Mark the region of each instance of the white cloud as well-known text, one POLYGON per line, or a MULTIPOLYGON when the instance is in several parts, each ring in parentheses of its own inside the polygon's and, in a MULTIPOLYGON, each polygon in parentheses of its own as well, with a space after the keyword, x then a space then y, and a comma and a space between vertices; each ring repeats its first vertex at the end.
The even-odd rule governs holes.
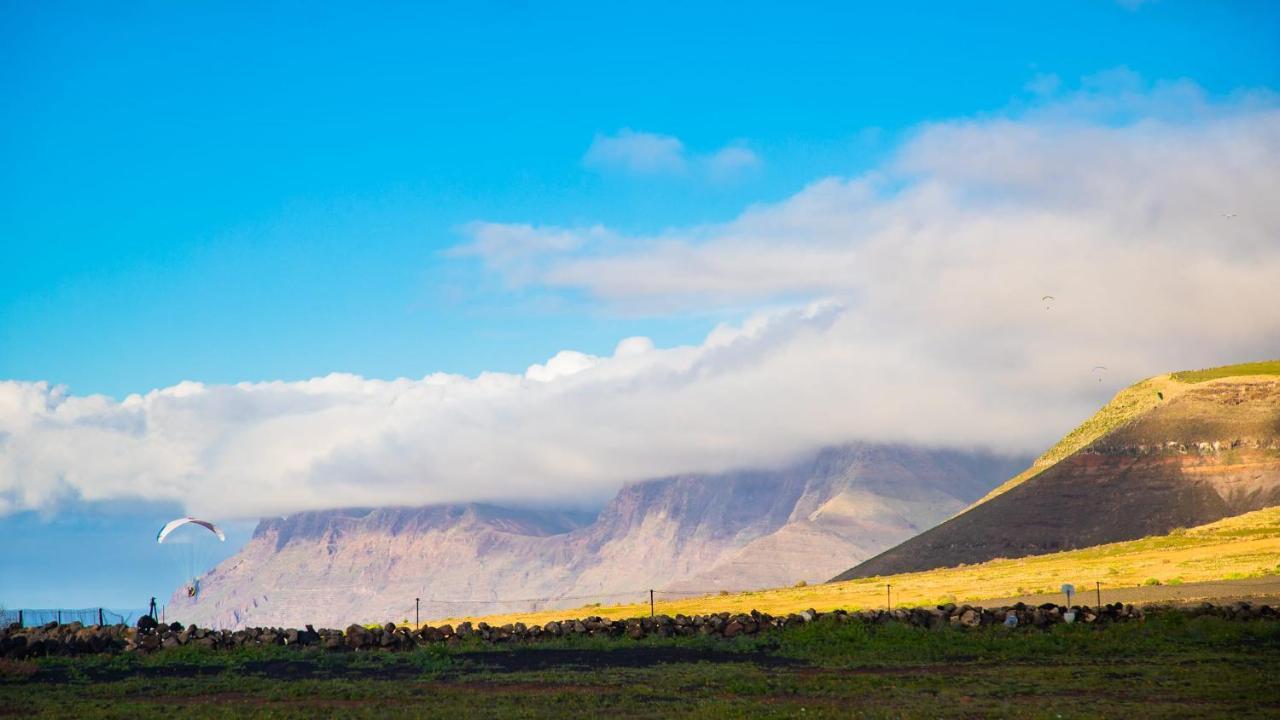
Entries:
POLYGON ((653 341, 649 338, 641 336, 624 338, 617 345, 615 349, 615 355, 619 357, 637 356, 652 352, 655 348, 653 341))
POLYGON ((599 172, 617 172, 637 176, 678 175, 692 173, 694 177, 719 182, 735 180, 759 169, 762 164, 760 156, 740 141, 705 155, 687 152, 684 142, 675 137, 623 128, 614 135, 597 134, 583 159, 583 165, 599 172))
POLYGON ((715 329, 698 345, 661 348, 646 338, 623 339, 609 358, 566 350, 520 374, 441 375, 386 381, 337 374, 302 382, 215 386, 189 382, 122 400, 76 396, 40 383, 0 382, 0 512, 51 506, 64 497, 177 499, 193 511, 231 518, 331 506, 517 499, 556 501, 601 498, 626 479, 773 462, 818 445, 858 438, 1035 451, 1068 429, 1122 384, 1162 371, 1280 355, 1280 115, 1268 99, 1248 96, 1217 104, 1182 82, 1152 89, 1089 90, 1022 113, 923 126, 886 164, 859 177, 822 179, 782 202, 751 208, 729 223, 676 229, 655 237, 625 237, 607 230, 475 224, 467 249, 499 274, 587 294, 616 308, 677 311, 793 305, 715 329), (1096 363, 1111 369, 1102 384, 1089 371, 1096 363), (1049 311, 1038 300, 1046 293, 1058 298, 1049 311))
MULTIPOLYGON (((529 256, 549 253, 570 251, 579 248, 587 239, 579 232, 540 229, 526 224, 503 224, 477 221, 467 225, 465 229, 472 238, 470 245, 454 250, 458 254, 471 254, 482 255, 503 264, 529 256)), ((598 226, 588 231, 588 235, 603 232, 603 228, 598 226)))
MULTIPOLYGON (((550 286, 580 289, 617 304, 651 308, 705 308, 829 295, 855 297, 859 308, 875 307, 915 326, 928 315, 906 317, 906 312, 935 306, 951 317, 966 309, 975 315, 1001 314, 1015 298, 1050 293, 1073 296, 1071 307, 1112 317, 1119 306, 1170 322, 1189 313, 1205 319, 1227 315, 1245 296, 1280 312, 1269 291, 1280 251, 1280 208, 1271 199, 1280 194, 1280 113, 1266 97, 1247 96, 1215 106, 1196 88, 1182 82, 1139 93, 1126 73, 1115 73, 1095 84, 1111 88, 1107 93, 1079 93, 1018 116, 925 125, 885 166, 859 177, 821 179, 783 202, 753 208, 727 224, 674 229, 654 237, 612 237, 608 247, 591 243, 546 265, 539 280, 550 286), (1193 307, 1180 300, 1189 293, 1198 299, 1193 307)), ((1268 327, 1275 314, 1262 312, 1211 325, 1268 327)))
POLYGON ((527 224, 507 224, 477 221, 467 224, 462 230, 470 238, 469 242, 451 249, 448 254, 459 257, 479 257, 488 269, 502 273, 512 284, 521 284, 537 276, 539 269, 552 257, 578 249, 587 244, 600 244, 611 239, 614 235, 600 225, 570 230, 558 228, 537 227, 527 224))
POLYGON ((756 171, 761 165, 761 160, 757 154, 749 148, 741 145, 733 145, 725 147, 708 157, 706 161, 710 177, 717 182, 724 182, 738 179, 747 174, 756 171))
MULTIPOLYGON (((190 382, 117 402, 101 396, 76 397, 42 383, 0 382, 0 431, 6 435, 0 455, 0 496, 9 511, 52 506, 70 497, 89 501, 128 497, 178 501, 194 512, 221 517, 245 517, 309 508, 512 498, 554 501, 597 501, 624 480, 687 469, 729 467, 747 459, 779 459, 795 443, 765 444, 744 454, 744 443, 764 441, 778 422, 763 407, 784 402, 790 415, 806 402, 795 386, 776 379, 812 362, 812 357, 791 357, 798 344, 821 342, 839 315, 835 307, 818 306, 755 318, 741 327, 721 327, 699 346, 658 349, 646 338, 627 338, 610 358, 565 351, 520 375, 489 372, 473 378, 446 375, 383 381, 338 374, 306 381, 211 386, 190 382)), ((811 429, 827 421, 817 415, 779 430, 812 441, 811 429)), ((833 426, 820 432, 831 441, 844 436, 843 430, 833 426)))
POLYGON ((566 350, 558 353, 544 364, 534 364, 525 371, 525 378, 542 382, 549 382, 562 377, 567 377, 589 369, 598 364, 600 358, 579 352, 566 350))
POLYGON ((686 164, 684 144, 677 138, 666 135, 634 131, 628 128, 624 128, 614 135, 597 134, 583 160, 587 167, 604 171, 620 170, 632 174, 645 175, 683 172, 686 164))

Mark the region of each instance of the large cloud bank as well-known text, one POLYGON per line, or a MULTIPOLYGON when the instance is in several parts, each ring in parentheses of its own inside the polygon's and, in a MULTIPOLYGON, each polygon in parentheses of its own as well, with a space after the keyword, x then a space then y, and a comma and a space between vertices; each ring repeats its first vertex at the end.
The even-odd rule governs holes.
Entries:
POLYGON ((1280 114, 1269 97, 1249 96, 1211 103, 1191 84, 1077 94, 1036 109, 922 127, 879 168, 860 177, 823 179, 780 203, 750 208, 731 222, 635 238, 611 229, 474 224, 475 241, 458 250, 514 282, 583 293, 626 313, 752 308, 746 321, 718 328, 697 346, 657 348, 645 338, 623 339, 609 358, 566 351, 524 373, 382 381, 341 374, 305 381, 212 386, 191 382, 124 399, 73 396, 42 383, 0 382, 0 512, 55 506, 60 500, 141 497, 179 501, 195 512, 238 517, 324 507, 489 499, 596 500, 631 478, 775 462, 818 445, 856 438, 1034 451, 1070 427, 1118 387, 1155 372, 1280 355, 1280 114))

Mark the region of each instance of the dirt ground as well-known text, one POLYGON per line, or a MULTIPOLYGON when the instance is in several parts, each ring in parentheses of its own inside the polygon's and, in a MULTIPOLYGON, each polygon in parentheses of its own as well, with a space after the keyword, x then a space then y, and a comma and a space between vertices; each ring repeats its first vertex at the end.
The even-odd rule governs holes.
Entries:
MULTIPOLYGON (((1119 602, 1134 604, 1157 603, 1190 604, 1204 601, 1223 602, 1246 600, 1256 603, 1280 604, 1280 575, 1259 578, 1134 587, 1101 587, 1101 602, 1105 604, 1119 602)), ((1060 593, 1051 593, 987 599, 971 602, 970 604, 986 606, 1010 605, 1019 602, 1036 605, 1048 602, 1062 603, 1065 597, 1060 593)), ((1077 586, 1073 604, 1097 605, 1097 593, 1095 587, 1077 586)))

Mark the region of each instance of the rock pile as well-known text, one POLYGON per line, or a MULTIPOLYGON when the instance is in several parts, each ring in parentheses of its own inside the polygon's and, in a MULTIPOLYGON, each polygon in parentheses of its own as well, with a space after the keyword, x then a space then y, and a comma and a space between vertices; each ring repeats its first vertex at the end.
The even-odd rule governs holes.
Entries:
POLYGON ((530 625, 519 622, 494 627, 484 622, 410 628, 389 623, 383 626, 350 625, 346 630, 316 629, 308 624, 303 630, 259 627, 236 630, 215 630, 177 624, 161 625, 146 615, 134 627, 51 623, 28 629, 15 624, 0 630, 0 657, 23 658, 43 656, 130 652, 145 653, 188 645, 216 650, 260 646, 309 647, 327 651, 407 650, 422 646, 477 641, 489 643, 528 642, 572 636, 627 637, 638 640, 646 637, 709 636, 728 638, 791 629, 815 623, 880 625, 894 623, 930 629, 1000 626, 1044 629, 1065 622, 1094 623, 1140 621, 1150 612, 1179 612, 1194 616, 1214 616, 1230 620, 1280 620, 1280 609, 1238 601, 1230 605, 1203 604, 1190 607, 1149 606, 1145 608, 1117 603, 1100 607, 1019 604, 995 609, 952 604, 904 609, 820 613, 812 609, 779 617, 760 612, 644 617, 616 621, 596 616, 530 625))

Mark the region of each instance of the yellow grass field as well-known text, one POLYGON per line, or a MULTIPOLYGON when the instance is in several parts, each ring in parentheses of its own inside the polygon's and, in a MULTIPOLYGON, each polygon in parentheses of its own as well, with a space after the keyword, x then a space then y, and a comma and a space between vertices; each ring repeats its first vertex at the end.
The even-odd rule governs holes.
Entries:
MULTIPOLYGON (((1021 559, 999 559, 976 565, 819 585, 657 601, 657 611, 668 615, 751 610, 780 614, 812 608, 822 611, 885 607, 887 583, 892 585, 892 605, 910 606, 948 602, 968 602, 1057 591, 1061 584, 1070 582, 1081 588, 1093 588, 1096 581, 1106 588, 1133 587, 1155 582, 1165 584, 1234 579, 1280 574, 1280 507, 1273 507, 1167 535, 1021 559)), ((464 620, 485 621, 494 626, 519 620, 528 624, 592 615, 618 619, 649 614, 648 603, 447 619, 454 623, 464 620)))

